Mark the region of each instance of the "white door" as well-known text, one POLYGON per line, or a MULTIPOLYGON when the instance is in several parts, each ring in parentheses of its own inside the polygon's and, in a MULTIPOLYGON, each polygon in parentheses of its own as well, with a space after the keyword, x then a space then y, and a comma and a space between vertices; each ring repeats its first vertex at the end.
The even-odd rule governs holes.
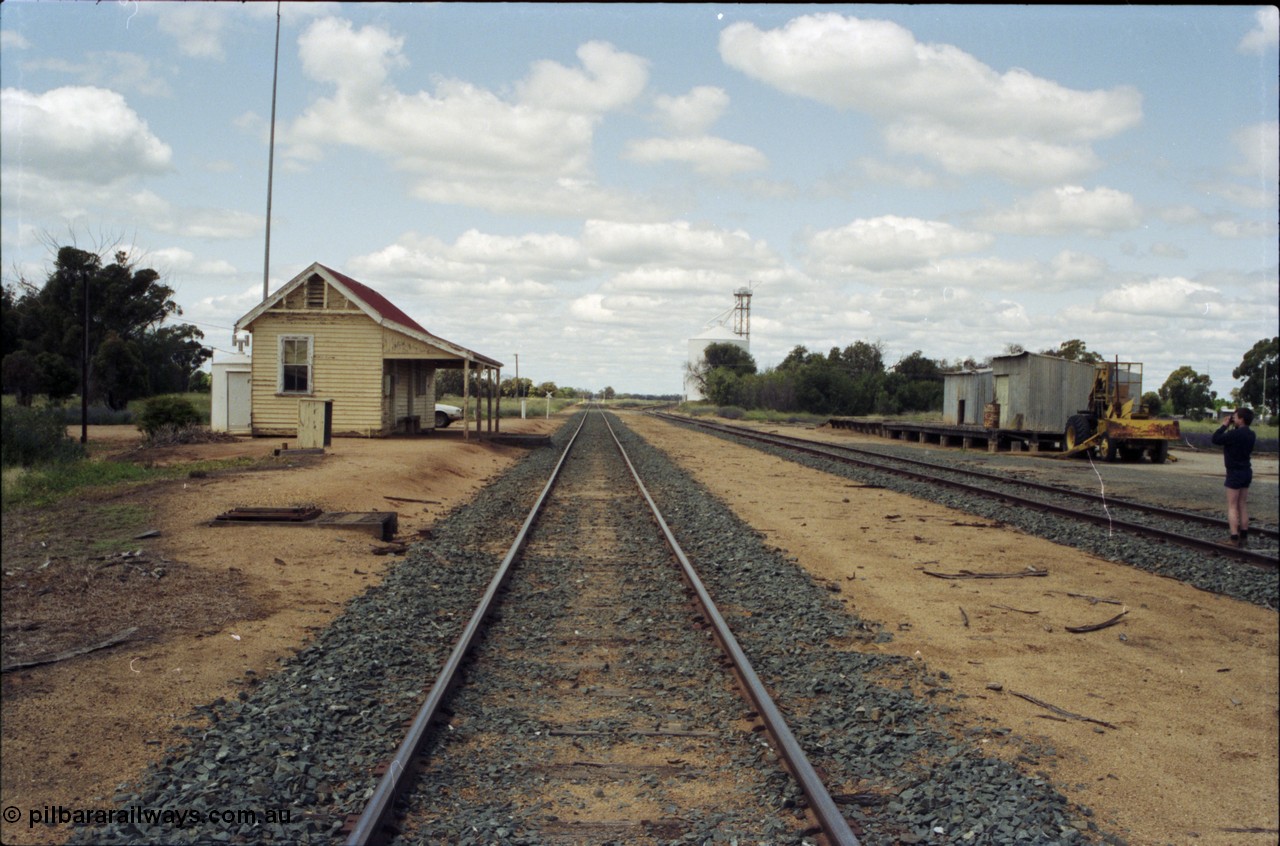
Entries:
POLYGON ((227 396, 227 426, 229 431, 243 431, 251 428, 251 372, 228 372, 226 386, 227 396))

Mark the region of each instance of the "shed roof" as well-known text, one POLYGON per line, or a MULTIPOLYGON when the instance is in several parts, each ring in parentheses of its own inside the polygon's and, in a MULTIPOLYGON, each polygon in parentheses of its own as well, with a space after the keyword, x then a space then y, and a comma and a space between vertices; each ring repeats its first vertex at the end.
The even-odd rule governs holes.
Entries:
POLYGON ((431 334, 411 317, 381 294, 363 283, 319 263, 315 262, 277 290, 235 323, 235 331, 248 330, 251 324, 289 293, 314 275, 318 275, 350 299, 356 306, 376 323, 384 327, 440 348, 463 359, 478 362, 491 367, 499 368, 503 366, 501 362, 431 334))

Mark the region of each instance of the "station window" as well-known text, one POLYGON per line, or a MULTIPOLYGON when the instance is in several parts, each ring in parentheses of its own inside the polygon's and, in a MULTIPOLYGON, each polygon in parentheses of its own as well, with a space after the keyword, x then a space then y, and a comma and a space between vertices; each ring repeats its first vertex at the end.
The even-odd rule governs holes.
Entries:
POLYGON ((279 384, 281 393, 298 394, 312 394, 312 336, 281 336, 280 341, 280 377, 279 384))

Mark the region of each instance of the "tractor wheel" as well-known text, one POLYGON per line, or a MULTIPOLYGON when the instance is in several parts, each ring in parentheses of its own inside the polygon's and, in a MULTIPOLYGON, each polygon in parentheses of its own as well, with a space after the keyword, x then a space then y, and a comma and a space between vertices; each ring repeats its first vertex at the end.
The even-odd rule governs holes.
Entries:
POLYGON ((1106 462, 1116 462, 1118 454, 1118 445, 1109 437, 1104 435, 1099 442, 1099 454, 1106 462))
POLYGON ((1158 444, 1149 450, 1150 457, 1153 464, 1162 464, 1166 462, 1168 458, 1169 445, 1167 441, 1163 441, 1158 444))
POLYGON ((1064 435, 1064 440, 1067 450, 1072 449, 1089 438, 1092 434, 1088 417, 1083 415, 1073 415, 1069 417, 1064 435))

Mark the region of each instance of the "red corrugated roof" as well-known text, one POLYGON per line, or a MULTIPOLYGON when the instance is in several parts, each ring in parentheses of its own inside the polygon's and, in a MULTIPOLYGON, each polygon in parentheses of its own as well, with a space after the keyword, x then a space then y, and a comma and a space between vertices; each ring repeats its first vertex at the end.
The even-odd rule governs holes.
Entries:
POLYGON ((344 274, 323 265, 318 265, 331 274, 349 288, 382 317, 403 326, 425 334, 430 334, 414 320, 378 292, 344 274))

